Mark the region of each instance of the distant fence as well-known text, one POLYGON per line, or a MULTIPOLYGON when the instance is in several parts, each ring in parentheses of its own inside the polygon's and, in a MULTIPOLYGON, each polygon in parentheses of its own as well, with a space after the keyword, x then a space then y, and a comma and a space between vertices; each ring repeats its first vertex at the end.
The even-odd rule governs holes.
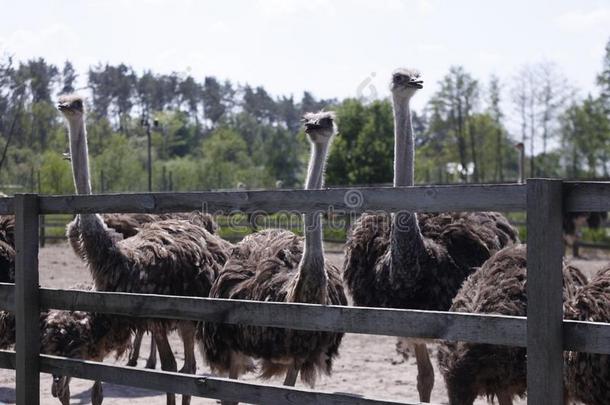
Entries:
MULTIPOLYGON (((237 229, 241 231, 236 234, 231 234, 223 235, 223 238, 231 242, 236 242, 242 239, 246 234, 270 227, 290 230, 299 232, 303 229, 302 218, 298 216, 286 222, 280 221, 269 224, 268 221, 260 220, 261 216, 248 216, 237 221, 231 221, 227 223, 226 219, 218 217, 216 219, 221 228, 226 228, 237 229)), ((44 247, 47 242, 57 242, 66 240, 66 226, 68 221, 59 219, 53 216, 40 215, 40 219, 39 234, 40 246, 44 247)), ((345 215, 340 219, 342 231, 346 234, 351 226, 351 216, 345 215)), ((341 238, 333 235, 324 235, 324 241, 330 243, 345 243, 345 238, 341 238)), ((323 217, 323 223, 327 222, 326 217, 323 217)))
POLYGON ((524 185, 453 186, 233 192, 164 193, 76 196, 40 196, 29 194, 0 199, 0 214, 16 214, 16 284, 0 284, 0 307, 16 312, 16 352, 0 351, 0 367, 16 369, 17 404, 36 405, 40 403, 39 372, 70 376, 183 394, 240 402, 274 404, 408 404, 403 402, 374 399, 356 395, 250 383, 205 375, 186 375, 148 370, 138 370, 39 354, 39 312, 47 308, 91 311, 139 317, 194 320, 318 331, 345 332, 461 341, 527 347, 528 404, 563 404, 563 349, 610 354, 610 324, 563 320, 562 279, 562 211, 610 211, 610 184, 563 182, 559 180, 531 179, 524 185), (213 211, 271 212, 281 210, 311 213, 332 206, 336 210, 357 214, 369 210, 429 212, 448 211, 527 211, 528 318, 520 317, 397 309, 366 308, 119 293, 58 290, 39 287, 38 258, 39 214, 115 212, 186 212, 199 209, 203 202, 213 211), (357 193, 361 198, 358 205, 346 203, 348 193, 357 193))

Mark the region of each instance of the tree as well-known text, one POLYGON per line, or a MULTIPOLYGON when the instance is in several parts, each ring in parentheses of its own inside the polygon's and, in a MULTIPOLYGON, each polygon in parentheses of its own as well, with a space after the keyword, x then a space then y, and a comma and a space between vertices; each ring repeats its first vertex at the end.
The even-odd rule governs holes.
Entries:
POLYGON ((259 122, 263 122, 269 124, 276 122, 276 111, 277 109, 274 101, 265 90, 265 89, 260 86, 253 90, 250 86, 246 85, 243 90, 243 107, 244 111, 250 114, 259 122))
POLYGON ((607 178, 609 174, 608 159, 610 140, 610 123, 604 109, 603 101, 589 96, 579 105, 575 104, 568 108, 562 117, 562 125, 561 130, 564 140, 564 145, 569 152, 567 166, 568 175, 575 178, 580 177, 583 173, 590 178, 598 177, 598 168, 601 168, 603 176, 607 178))
POLYGON ((504 174, 503 165, 504 167, 503 151, 504 129, 502 125, 503 113, 500 106, 501 100, 501 85, 498 77, 493 74, 490 79, 488 95, 489 95, 488 107, 489 115, 494 122, 496 127, 495 134, 495 156, 494 181, 504 181, 504 174))
POLYGON ((388 183, 392 181, 393 171, 392 167, 393 157, 393 127, 392 108, 388 100, 375 101, 368 105, 364 105, 357 99, 347 99, 337 109, 337 117, 340 133, 334 143, 329 156, 327 168, 327 184, 343 185, 372 184, 388 183))
POLYGON ((205 187, 212 188, 235 188, 239 182, 251 187, 258 186, 265 181, 261 168, 254 165, 247 152, 246 142, 234 130, 224 127, 220 127, 212 132, 209 138, 204 141, 202 146, 203 152, 202 178, 205 187))
MULTIPOLYGON (((469 125, 470 116, 479 99, 479 86, 476 80, 460 66, 452 66, 440 83, 440 88, 429 102, 435 107, 437 113, 436 117, 444 121, 456 140, 459 159, 462 168, 467 168, 470 161, 473 165, 473 178, 475 182, 479 182, 479 175, 477 147, 474 137, 469 125)), ((463 182, 468 178, 464 170, 460 174, 463 182)))
POLYGON ((548 176, 547 169, 548 163, 546 159, 549 141, 557 137, 557 117, 564 105, 567 98, 574 91, 569 87, 568 80, 561 74, 556 65, 547 62, 539 64, 536 68, 537 86, 535 90, 539 107, 540 116, 539 120, 542 133, 542 152, 539 158, 540 174, 544 176, 548 176))
POLYGON ((64 64, 62 71, 62 89, 60 90, 60 94, 67 94, 75 92, 74 84, 78 76, 71 62, 67 60, 64 64))
POLYGON ((521 141, 525 147, 528 139, 530 142, 530 176, 535 177, 535 153, 534 149, 536 134, 536 121, 537 117, 535 83, 535 75, 532 67, 526 65, 521 68, 514 78, 511 92, 514 105, 519 115, 521 130, 521 141))
POLYGON ((215 77, 206 77, 204 80, 202 98, 203 96, 204 110, 205 118, 211 121, 211 125, 215 126, 226 112, 226 106, 224 103, 224 99, 228 88, 222 86, 215 77))
POLYGON ((606 114, 610 115, 610 38, 605 47, 605 52, 602 65, 602 70, 597 76, 596 81, 600 89, 600 97, 603 103, 606 113, 606 114))

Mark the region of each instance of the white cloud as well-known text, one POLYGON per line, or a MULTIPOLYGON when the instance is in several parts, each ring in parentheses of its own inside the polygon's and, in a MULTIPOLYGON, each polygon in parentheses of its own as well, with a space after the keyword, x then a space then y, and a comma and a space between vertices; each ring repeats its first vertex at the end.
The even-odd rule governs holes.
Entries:
POLYGON ((420 43, 422 44, 417 44, 417 49, 423 53, 432 53, 436 54, 440 53, 445 52, 447 51, 447 47, 444 45, 436 43, 420 43))
POLYGON ((555 21, 560 28, 570 31, 580 31, 594 29, 600 27, 606 28, 610 23, 610 7, 600 8, 589 11, 573 10, 562 14, 556 17, 555 21))
POLYGON ((325 15, 329 14, 334 15, 336 10, 333 4, 330 0, 257 0, 256 7, 264 16, 274 18, 297 14, 303 12, 309 13, 315 11, 317 11, 325 15))

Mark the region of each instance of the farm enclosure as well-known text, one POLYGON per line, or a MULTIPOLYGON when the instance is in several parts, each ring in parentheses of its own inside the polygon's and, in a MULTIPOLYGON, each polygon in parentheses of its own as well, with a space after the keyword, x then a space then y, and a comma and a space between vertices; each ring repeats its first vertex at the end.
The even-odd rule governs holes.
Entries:
POLYGON ((563 393, 561 373, 563 349, 608 353, 610 330, 608 325, 562 320, 561 281, 561 215, 562 211, 604 211, 610 209, 610 185, 603 183, 579 183, 534 179, 526 185, 338 189, 315 191, 272 191, 209 193, 149 194, 49 197, 26 195, 0 200, 0 213, 15 213, 17 217, 17 286, 3 285, 0 290, 4 307, 15 310, 17 315, 17 352, 2 352, 0 362, 4 368, 17 368, 17 403, 37 404, 39 399, 39 372, 50 372, 214 398, 260 403, 332 403, 396 403, 341 394, 253 384, 205 376, 188 376, 122 368, 38 355, 38 313, 41 308, 77 309, 135 316, 190 319, 314 330, 322 330, 396 336, 406 336, 522 346, 528 346, 529 404, 560 403, 563 393), (528 250, 530 305, 527 318, 406 310, 340 307, 300 304, 285 304, 113 293, 68 291, 38 288, 38 214, 91 212, 175 212, 199 209, 203 202, 212 211, 241 210, 245 212, 286 210, 299 212, 324 211, 329 207, 347 212, 374 210, 397 211, 468 211, 491 210, 528 212, 528 250), (347 195, 359 195, 358 204, 353 204, 347 195))

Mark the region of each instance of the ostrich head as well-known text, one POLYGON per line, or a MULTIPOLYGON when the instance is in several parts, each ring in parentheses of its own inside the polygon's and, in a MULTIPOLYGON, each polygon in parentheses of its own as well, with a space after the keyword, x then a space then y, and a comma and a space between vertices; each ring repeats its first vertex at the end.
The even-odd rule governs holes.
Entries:
POLYGON ((393 72, 390 88, 394 96, 398 96, 409 99, 419 90, 423 88, 423 81, 420 74, 417 70, 401 68, 393 72))
POLYGON ((305 132, 312 143, 328 143, 332 137, 338 131, 335 122, 335 114, 332 112, 326 112, 322 111, 317 113, 307 113, 303 116, 302 121, 305 128, 305 132))
POLYGON ((72 121, 74 120, 81 119, 84 114, 84 100, 82 96, 76 95, 68 95, 60 97, 57 107, 60 112, 65 116, 68 121, 72 121))

